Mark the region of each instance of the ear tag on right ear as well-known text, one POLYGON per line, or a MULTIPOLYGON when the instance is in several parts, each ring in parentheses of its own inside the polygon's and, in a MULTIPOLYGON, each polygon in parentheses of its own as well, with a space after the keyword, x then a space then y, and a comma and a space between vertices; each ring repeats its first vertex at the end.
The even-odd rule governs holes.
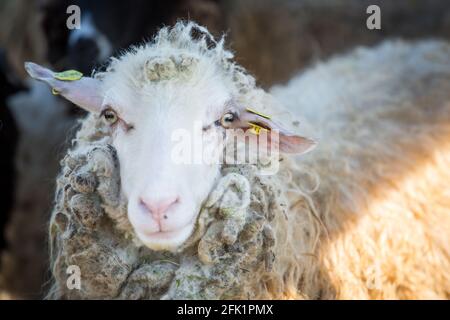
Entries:
POLYGON ((268 132, 267 131, 269 130, 265 128, 254 123, 250 122, 247 123, 251 126, 249 127, 251 127, 250 132, 256 135, 259 135, 261 132, 262 131, 260 130, 268 132))
POLYGON ((84 75, 80 72, 75 70, 68 70, 66 71, 65 71, 57 73, 54 74, 54 78, 58 80, 65 81, 75 81, 80 80, 83 76, 84 75))

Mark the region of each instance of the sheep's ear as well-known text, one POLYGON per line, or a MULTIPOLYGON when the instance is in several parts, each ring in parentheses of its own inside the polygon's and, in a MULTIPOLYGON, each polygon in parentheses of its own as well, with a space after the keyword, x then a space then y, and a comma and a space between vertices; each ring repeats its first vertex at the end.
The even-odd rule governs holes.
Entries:
POLYGON ((280 151, 286 153, 303 154, 311 150, 316 146, 316 142, 312 139, 292 133, 285 129, 284 126, 273 119, 269 116, 248 108, 246 108, 240 112, 238 121, 236 122, 235 127, 250 131, 255 134, 267 133, 271 147, 274 145, 278 146, 280 151), (272 130, 276 134, 270 134, 272 130))
POLYGON ((96 79, 82 76, 81 74, 76 72, 56 73, 35 63, 29 62, 25 62, 25 68, 29 75, 33 78, 46 83, 52 88, 54 94, 58 94, 82 108, 90 112, 96 113, 100 112, 103 99, 100 88, 100 81, 96 79))

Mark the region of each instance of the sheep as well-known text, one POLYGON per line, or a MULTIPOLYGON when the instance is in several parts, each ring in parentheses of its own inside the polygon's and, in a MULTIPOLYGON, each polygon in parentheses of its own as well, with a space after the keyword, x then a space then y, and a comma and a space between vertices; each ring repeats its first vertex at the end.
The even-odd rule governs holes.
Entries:
MULTIPOLYGON (((213 27, 219 28, 221 8, 213 1, 177 1, 170 5, 165 1, 139 1, 138 5, 132 6, 120 1, 47 1, 22 1, 2 1, 0 5, 0 47, 4 48, 15 73, 23 79, 26 73, 23 67, 23 60, 32 60, 51 65, 55 68, 75 68, 79 70, 90 70, 92 65, 103 63, 103 53, 109 48, 101 33, 108 38, 114 52, 119 49, 154 33, 159 25, 173 21, 175 15, 196 17, 213 27), (81 30, 69 30, 66 26, 66 21, 70 15, 65 10, 72 4, 79 5, 82 13, 81 30), (82 36, 95 35, 84 32, 94 28, 97 30, 95 44, 82 36), (119 26, 116 22, 125 18, 128 22, 119 26), (101 10, 107 6, 109 10, 101 10)), ((72 127, 77 118, 85 112, 52 95, 45 87, 41 95, 36 97, 34 92, 26 97, 22 94, 11 108, 17 111, 18 117, 28 125, 20 135, 15 161, 17 171, 14 189, 8 188, 16 194, 11 214, 1 213, 3 218, 10 217, 8 225, 8 234, 9 250, 4 250, 1 277, 5 279, 0 285, 13 296, 20 299, 41 298, 46 291, 45 284, 46 272, 48 268, 47 249, 44 244, 47 234, 45 224, 49 217, 60 155, 64 153, 69 141, 66 137, 71 135, 61 126, 49 126, 45 123, 66 123, 72 127), (39 112, 39 118, 30 115, 39 112), (29 130, 39 130, 40 125, 43 130, 38 132, 29 130), (49 132, 49 127, 56 130, 49 132)), ((1 183, 7 183, 13 171, 2 165, 1 183)), ((2 160, 13 159, 14 154, 5 148, 2 160)), ((0 132, 0 136, 9 131, 10 124, 4 123, 0 132)), ((1 199, 0 206, 6 205, 14 199, 6 201, 1 199)), ((8 198, 8 191, 1 193, 8 198)), ((6 144, 11 144, 14 140, 8 140, 6 144)), ((37 89, 33 86, 30 91, 37 89)), ((0 112, 9 112, 5 109, 0 112)), ((25 128, 20 126, 19 131, 25 128)))
POLYGON ((348 54, 320 63, 294 78, 286 86, 277 86, 266 92, 256 86, 255 79, 233 61, 233 54, 224 48, 224 38, 216 41, 206 29, 191 22, 178 22, 173 28, 162 28, 152 42, 131 49, 121 57, 112 59, 108 67, 91 78, 78 76, 61 82, 61 74, 27 62, 26 69, 32 77, 47 83, 58 93, 91 113, 85 119, 62 163, 49 230, 51 264, 54 282, 48 298, 182 299, 258 299, 262 298, 327 299, 391 299, 448 298, 450 285, 449 206, 450 151, 447 140, 450 134, 450 44, 435 40, 412 42, 392 40, 373 48, 359 48, 348 54), (265 147, 281 150, 270 159, 279 164, 277 174, 266 174, 262 162, 189 165, 175 165, 169 156, 170 132, 193 124, 197 120, 201 120, 201 137, 229 128, 254 133, 248 121, 279 135, 265 147), (81 287, 78 291, 68 285, 68 267, 80 267, 81 287))

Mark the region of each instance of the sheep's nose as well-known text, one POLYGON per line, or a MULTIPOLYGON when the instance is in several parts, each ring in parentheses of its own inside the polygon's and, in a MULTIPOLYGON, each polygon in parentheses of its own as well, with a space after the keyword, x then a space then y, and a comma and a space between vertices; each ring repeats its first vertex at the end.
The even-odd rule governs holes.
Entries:
POLYGON ((173 196, 175 197, 170 197, 163 199, 153 200, 155 199, 148 199, 144 197, 141 197, 140 200, 141 204, 147 209, 155 220, 159 221, 163 219, 167 219, 167 211, 177 203, 179 202, 179 197, 177 196, 173 196))

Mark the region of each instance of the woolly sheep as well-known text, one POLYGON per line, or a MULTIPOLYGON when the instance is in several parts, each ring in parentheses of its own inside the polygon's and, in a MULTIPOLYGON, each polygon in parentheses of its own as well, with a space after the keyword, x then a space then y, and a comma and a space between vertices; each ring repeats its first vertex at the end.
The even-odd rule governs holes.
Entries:
POLYGON ((50 227, 51 259, 54 282, 49 298, 125 298, 130 299, 229 298, 448 298, 450 285, 449 206, 450 151, 447 138, 450 134, 450 45, 439 41, 406 42, 389 41, 373 49, 360 48, 349 54, 318 65, 295 78, 288 85, 273 88, 269 94, 256 87, 254 79, 232 61, 233 56, 203 28, 192 23, 179 22, 172 28, 163 28, 152 43, 134 48, 118 59, 112 59, 107 71, 76 81, 59 81, 51 71, 30 63, 26 67, 31 76, 48 83, 61 95, 90 111, 62 164, 50 227), (307 119, 320 143, 314 151, 300 157, 285 153, 281 154, 277 175, 264 175, 261 163, 241 164, 175 165, 170 160, 169 133, 179 127, 187 129, 198 119, 202 120, 204 134, 220 128, 220 117, 231 108, 237 108, 236 127, 243 127, 242 120, 253 121, 280 134, 268 145, 289 153, 304 153, 312 149, 314 141, 299 134, 306 124, 299 124, 299 112, 307 119), (81 290, 68 290, 66 269, 72 265, 80 266, 82 278, 81 290))

